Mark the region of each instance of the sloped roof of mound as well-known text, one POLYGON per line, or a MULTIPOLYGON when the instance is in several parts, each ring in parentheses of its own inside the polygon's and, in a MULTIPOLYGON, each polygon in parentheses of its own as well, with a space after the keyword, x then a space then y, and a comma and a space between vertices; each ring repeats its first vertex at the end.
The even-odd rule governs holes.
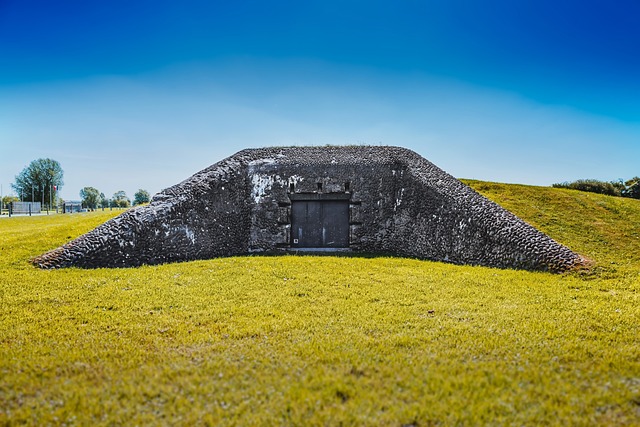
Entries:
POLYGON ((349 250, 373 253, 394 254, 455 263, 535 270, 565 271, 583 263, 583 258, 484 197, 414 152, 400 147, 351 146, 347 147, 280 147, 243 150, 201 171, 184 181, 157 194, 148 205, 132 209, 63 246, 34 259, 34 263, 42 268, 79 267, 126 267, 245 254, 259 251, 292 250, 291 207, 298 195, 330 197, 340 193, 349 205, 349 250))

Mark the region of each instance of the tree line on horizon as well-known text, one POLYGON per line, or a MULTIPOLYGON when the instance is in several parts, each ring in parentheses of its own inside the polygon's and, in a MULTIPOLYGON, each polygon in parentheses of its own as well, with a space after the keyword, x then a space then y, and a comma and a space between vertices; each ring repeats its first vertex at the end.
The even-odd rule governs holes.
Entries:
MULTIPOLYGON (((18 174, 11 186, 18 196, 4 196, 1 201, 3 206, 15 201, 41 202, 43 206, 48 205, 50 209, 54 204, 64 201, 58 197, 59 190, 63 184, 64 172, 59 162, 50 158, 42 159, 33 160, 33 161, 18 174)), ((111 198, 107 198, 104 194, 95 188, 89 186, 83 188, 79 194, 83 208, 93 210, 99 208, 128 208, 133 204, 124 191, 117 191, 111 198)), ((134 195, 133 206, 150 202, 150 192, 140 188, 134 195)))
POLYGON ((581 179, 571 182, 554 183, 551 187, 570 189, 607 195, 640 199, 640 177, 636 176, 626 181, 621 180, 615 181, 602 181, 594 179, 581 179))
MULTIPOLYGON (((82 200, 82 206, 87 209, 94 210, 98 208, 108 208, 112 207, 123 208, 127 208, 131 206, 132 202, 127 196, 125 191, 118 191, 114 193, 111 199, 108 198, 96 188, 92 187, 84 187, 80 192, 80 196, 82 200)), ((133 206, 150 202, 150 196, 149 192, 143 189, 139 189, 134 195, 133 206)))

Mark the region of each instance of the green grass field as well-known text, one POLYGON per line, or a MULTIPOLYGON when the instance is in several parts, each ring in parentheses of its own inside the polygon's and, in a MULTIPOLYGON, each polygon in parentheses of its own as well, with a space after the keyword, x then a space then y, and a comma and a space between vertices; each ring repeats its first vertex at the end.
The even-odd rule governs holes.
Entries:
POLYGON ((29 259, 82 234, 113 216, 112 212, 1 219, 0 228, 0 425, 492 425, 640 425, 640 202, 568 190, 468 181, 469 185, 594 262, 593 269, 564 275, 460 266, 411 259, 315 256, 237 257, 132 269, 42 271, 30 266, 29 259))

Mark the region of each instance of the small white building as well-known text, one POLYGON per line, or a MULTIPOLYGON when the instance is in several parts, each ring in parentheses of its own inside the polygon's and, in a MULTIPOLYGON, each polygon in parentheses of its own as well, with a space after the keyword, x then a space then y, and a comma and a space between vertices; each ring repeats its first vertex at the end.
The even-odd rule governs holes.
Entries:
POLYGON ((63 213, 68 213, 81 212, 82 210, 82 202, 80 201, 65 201, 63 205, 63 213))

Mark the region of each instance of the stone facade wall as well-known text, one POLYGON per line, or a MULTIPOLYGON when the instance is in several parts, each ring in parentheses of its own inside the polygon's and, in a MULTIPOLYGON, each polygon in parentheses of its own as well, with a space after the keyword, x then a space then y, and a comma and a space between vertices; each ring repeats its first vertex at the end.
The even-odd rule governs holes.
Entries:
POLYGON ((155 196, 149 205, 133 209, 69 243, 34 260, 42 268, 74 267, 124 267, 252 253, 291 250, 291 205, 296 196, 317 197, 339 197, 349 202, 349 250, 358 252, 394 254, 455 263, 535 270, 564 271, 582 263, 582 258, 460 182, 412 151, 396 147, 294 147, 245 150, 206 169, 155 196))

